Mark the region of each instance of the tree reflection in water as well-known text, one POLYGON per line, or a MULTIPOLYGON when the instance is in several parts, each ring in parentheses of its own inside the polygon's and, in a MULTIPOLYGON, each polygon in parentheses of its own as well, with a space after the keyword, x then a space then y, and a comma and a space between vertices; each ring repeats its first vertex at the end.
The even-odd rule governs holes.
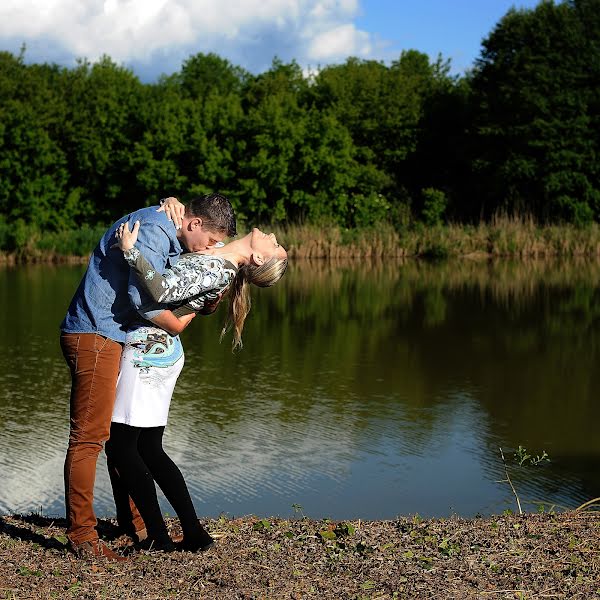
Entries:
MULTIPOLYGON (((310 516, 378 518, 413 512, 435 515, 498 512, 511 505, 510 491, 495 482, 503 477, 497 446, 548 452, 553 462, 534 473, 517 469, 514 479, 522 498, 574 506, 600 493, 600 441, 594 429, 599 416, 597 363, 599 262, 583 262, 459 260, 436 263, 420 261, 293 261, 282 283, 257 293, 245 334, 245 350, 232 356, 228 344, 217 344, 224 311, 210 318, 197 318, 183 336, 187 363, 177 387, 166 439, 190 483, 198 508, 204 514, 232 513, 291 514, 293 502, 301 504, 310 516)), ((2 435, 0 439, 0 467, 6 479, 0 491, 0 510, 34 510, 43 504, 47 511, 62 514, 62 462, 68 428, 68 374, 58 347, 58 324, 82 273, 81 267, 36 266, 0 270, 4 348, 0 356, 2 435)), ((104 469, 99 468, 97 503, 101 515, 114 511, 104 469)))

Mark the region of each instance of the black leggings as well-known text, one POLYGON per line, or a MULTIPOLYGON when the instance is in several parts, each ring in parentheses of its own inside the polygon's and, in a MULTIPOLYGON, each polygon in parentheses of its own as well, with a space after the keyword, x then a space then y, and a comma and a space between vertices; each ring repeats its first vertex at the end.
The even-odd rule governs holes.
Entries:
POLYGON ((105 446, 108 462, 115 469, 124 482, 145 523, 149 538, 158 540, 168 538, 168 533, 159 506, 155 486, 156 482, 179 517, 185 538, 196 538, 202 531, 187 486, 180 470, 162 448, 163 427, 141 428, 112 422, 111 426, 110 437, 105 446))

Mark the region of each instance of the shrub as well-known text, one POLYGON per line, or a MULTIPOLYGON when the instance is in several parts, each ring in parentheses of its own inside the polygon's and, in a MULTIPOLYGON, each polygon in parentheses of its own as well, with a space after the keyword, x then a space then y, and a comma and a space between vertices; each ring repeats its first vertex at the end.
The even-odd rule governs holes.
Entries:
POLYGON ((429 226, 434 226, 441 225, 446 211, 448 202, 446 196, 443 191, 432 188, 427 188, 422 190, 423 204, 422 215, 422 219, 425 224, 429 226))

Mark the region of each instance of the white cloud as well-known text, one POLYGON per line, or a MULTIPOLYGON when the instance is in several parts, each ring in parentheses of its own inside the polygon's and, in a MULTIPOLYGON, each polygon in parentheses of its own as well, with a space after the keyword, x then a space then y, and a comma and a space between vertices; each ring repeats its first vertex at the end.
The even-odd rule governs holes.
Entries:
POLYGON ((368 58, 374 47, 370 34, 356 29, 353 20, 359 13, 359 0, 4 0, 0 6, 0 49, 16 51, 23 42, 27 45, 26 59, 73 64, 76 58, 87 58, 93 61, 105 53, 117 62, 135 66, 145 65, 147 72, 156 75, 178 69, 184 59, 198 52, 213 52, 253 71, 266 69, 275 55, 285 61, 295 59, 302 65, 317 60, 342 60, 350 55, 368 58))
POLYGON ((309 44, 308 53, 309 58, 317 60, 335 60, 342 59, 348 56, 369 56, 371 52, 370 36, 365 32, 359 31, 351 24, 344 24, 323 32, 318 35, 313 37, 309 44))

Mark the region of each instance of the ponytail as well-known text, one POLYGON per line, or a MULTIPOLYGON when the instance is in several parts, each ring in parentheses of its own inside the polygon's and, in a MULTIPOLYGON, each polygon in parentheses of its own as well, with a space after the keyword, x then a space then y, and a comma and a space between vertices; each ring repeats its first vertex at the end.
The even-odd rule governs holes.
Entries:
POLYGON ((221 342, 229 328, 233 330, 232 350, 241 349, 243 345, 241 336, 246 318, 251 308, 251 299, 249 285, 251 283, 259 287, 269 287, 275 284, 284 274, 288 263, 287 259, 272 259, 261 265, 249 264, 242 265, 232 283, 229 295, 230 297, 227 317, 220 336, 221 342))

